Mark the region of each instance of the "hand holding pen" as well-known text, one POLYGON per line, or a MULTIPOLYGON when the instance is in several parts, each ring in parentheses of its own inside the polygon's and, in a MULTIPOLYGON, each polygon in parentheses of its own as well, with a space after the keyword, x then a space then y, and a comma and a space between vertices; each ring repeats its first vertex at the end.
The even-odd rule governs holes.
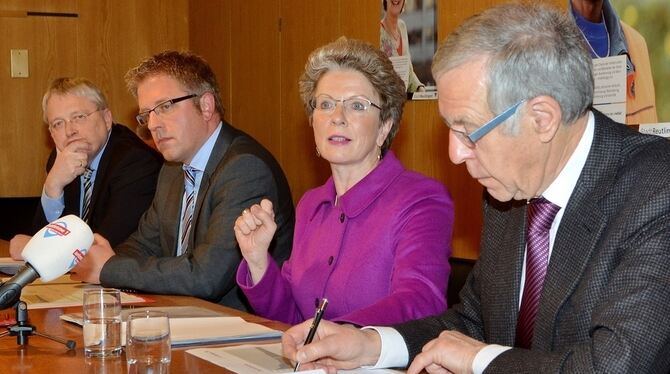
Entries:
MULTIPOLYGON (((312 342, 318 328, 318 326, 322 318, 326 308, 328 304, 328 300, 326 298, 322 298, 316 310, 315 315, 305 340, 304 345, 310 344, 312 342)), ((297 362, 294 368, 294 372, 298 371, 300 366, 300 362, 297 362)))

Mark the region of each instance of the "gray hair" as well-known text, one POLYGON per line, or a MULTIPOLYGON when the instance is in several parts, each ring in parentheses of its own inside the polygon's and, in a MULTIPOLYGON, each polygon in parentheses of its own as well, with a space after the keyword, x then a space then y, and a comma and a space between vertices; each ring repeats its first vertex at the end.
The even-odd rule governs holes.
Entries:
POLYGON ((54 95, 66 95, 68 94, 85 98, 89 100, 96 105, 97 110, 108 109, 107 98, 97 86, 87 79, 81 78, 61 77, 52 81, 45 93, 42 100, 43 121, 48 124, 48 120, 46 116, 47 105, 50 98, 54 95))
POLYGON ((380 126, 389 119, 392 121, 392 127, 381 148, 382 156, 390 147, 393 139, 398 132, 406 95, 404 83, 394 70, 392 64, 386 55, 379 49, 366 42, 341 37, 335 41, 314 50, 309 56, 305 66, 305 70, 299 80, 299 91, 307 115, 312 122, 313 109, 310 104, 319 81, 324 74, 331 70, 348 69, 358 71, 366 77, 380 97, 380 126))
MULTIPOLYGON (((592 61, 581 34, 574 21, 567 14, 546 5, 520 2, 493 7, 469 19, 457 28, 437 50, 432 65, 432 73, 435 78, 473 59, 483 57, 487 59, 488 74, 487 79, 487 102, 492 113, 499 113, 509 106, 519 101, 543 95, 553 97, 560 104, 563 124, 571 124, 587 111, 593 100, 592 61)), ((514 132, 513 128, 507 127, 507 131, 514 132)))

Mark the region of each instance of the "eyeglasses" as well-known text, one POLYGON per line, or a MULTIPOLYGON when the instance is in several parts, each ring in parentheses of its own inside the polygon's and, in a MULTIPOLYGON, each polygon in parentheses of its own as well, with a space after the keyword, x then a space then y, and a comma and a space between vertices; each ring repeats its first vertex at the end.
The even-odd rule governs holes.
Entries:
POLYGON ((49 129, 52 131, 58 132, 64 129, 67 122, 68 123, 79 126, 87 122, 88 118, 93 114, 102 110, 103 109, 98 109, 88 113, 77 113, 73 115, 70 119, 57 119, 49 124, 49 129))
POLYGON ((454 130, 451 126, 447 125, 450 129, 463 144, 470 148, 474 148, 476 142, 514 114, 518 108, 525 100, 522 100, 511 106, 495 117, 481 126, 470 134, 469 134, 464 131, 454 130))
POLYGON ((153 112, 160 116, 170 113, 174 109, 174 105, 182 101, 193 98, 198 96, 196 93, 187 95, 167 100, 156 105, 156 106, 149 110, 139 113, 136 117, 137 122, 142 126, 148 126, 149 118, 151 112, 153 112))
POLYGON ((344 99, 335 99, 330 96, 325 94, 321 94, 311 100, 310 105, 315 111, 327 114, 333 113, 338 103, 342 103, 344 112, 349 114, 362 115, 368 112, 371 107, 381 110, 380 106, 363 97, 357 96, 344 99))

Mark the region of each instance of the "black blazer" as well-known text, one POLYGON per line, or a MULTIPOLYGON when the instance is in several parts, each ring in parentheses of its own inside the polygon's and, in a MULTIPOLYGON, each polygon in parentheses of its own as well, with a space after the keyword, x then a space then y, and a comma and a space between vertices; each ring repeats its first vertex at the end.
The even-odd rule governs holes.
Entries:
MULTIPOLYGON (((594 139, 585 165, 567 205, 556 236, 541 297, 531 350, 514 348, 497 356, 486 369, 486 373, 668 373, 670 369, 670 215, 670 142, 659 137, 643 135, 594 111, 595 117, 594 139)), ((462 301, 441 315, 397 326, 407 343, 411 359, 421 351, 421 347, 444 330, 456 330, 485 343, 513 346, 518 312, 520 283, 525 245, 526 203, 522 201, 502 203, 489 198, 484 205, 484 221, 480 257, 460 294, 462 301)))
MULTIPOLYGON (((145 144, 131 129, 119 124, 113 124, 108 142, 100 160, 91 199, 91 212, 88 223, 92 230, 104 236, 112 246, 116 246, 128 237, 136 228, 140 217, 149 206, 154 196, 158 174, 163 161, 161 155, 145 144)), ((80 215, 80 178, 76 178, 64 188, 64 208, 62 216, 71 214, 80 215)), ((33 227, 35 233, 47 223, 41 203, 36 212, 33 227)), ((49 158, 47 164, 47 173, 55 162, 56 152, 54 149, 49 158)))

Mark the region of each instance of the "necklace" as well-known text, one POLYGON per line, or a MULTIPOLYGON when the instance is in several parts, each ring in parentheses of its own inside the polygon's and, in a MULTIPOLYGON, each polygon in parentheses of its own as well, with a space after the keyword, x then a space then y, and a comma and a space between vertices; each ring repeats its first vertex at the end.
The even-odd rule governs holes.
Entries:
POLYGON ((601 16, 603 20, 604 25, 607 38, 607 51, 605 55, 601 56, 596 52, 588 39, 581 28, 579 26, 578 28, 584 39, 589 47, 590 50, 593 56, 597 58, 601 58, 608 57, 610 54, 610 37, 606 22, 604 22, 604 15, 602 11, 601 12, 601 16))

